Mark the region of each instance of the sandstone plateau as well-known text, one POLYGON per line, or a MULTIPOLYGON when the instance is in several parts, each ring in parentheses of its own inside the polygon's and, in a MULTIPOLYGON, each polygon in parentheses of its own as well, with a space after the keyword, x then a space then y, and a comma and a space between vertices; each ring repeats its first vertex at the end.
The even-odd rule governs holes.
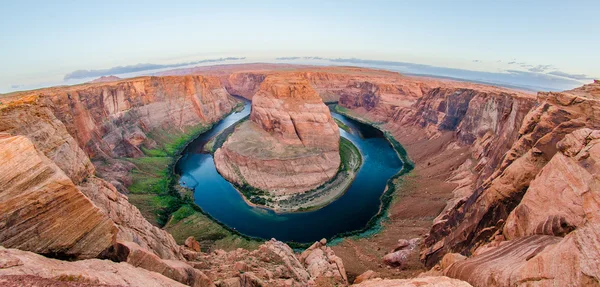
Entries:
POLYGON ((86 284, 93 286, 345 286, 357 281, 358 286, 600 286, 600 197, 599 172, 600 152, 600 83, 593 83, 570 91, 529 93, 471 83, 403 76, 393 72, 349 67, 316 67, 281 65, 230 65, 171 71, 172 76, 135 78, 1 95, 0 118, 0 284, 11 286, 27 284, 86 284), (228 251, 217 249, 199 252, 200 244, 191 239, 181 247, 168 232, 150 223, 128 199, 130 165, 121 157, 144 157, 144 151, 161 144, 161 134, 173 131, 185 134, 218 121, 239 103, 231 94, 253 99, 252 117, 234 132, 215 156, 220 172, 233 181, 242 179, 232 166, 256 166, 263 179, 291 164, 248 155, 240 143, 253 136, 260 145, 270 144, 280 154, 286 146, 314 152, 313 158, 328 156, 335 162, 316 172, 309 164, 296 163, 310 180, 294 182, 289 186, 275 180, 250 182, 255 177, 248 168, 244 177, 249 185, 270 187, 281 192, 295 192, 316 184, 339 166, 337 129, 323 101, 337 101, 343 113, 378 126, 401 143, 416 166, 398 189, 380 233, 368 238, 348 238, 333 247, 319 241, 300 254, 276 239, 264 242, 254 250, 239 249, 228 251))
POLYGON ((225 178, 239 185, 248 184, 276 196, 297 193, 313 189, 334 177, 340 165, 339 144, 339 130, 326 106, 307 80, 292 74, 284 74, 277 76, 267 76, 261 84, 260 88, 252 98, 252 109, 249 121, 242 123, 214 155, 216 168, 225 178))

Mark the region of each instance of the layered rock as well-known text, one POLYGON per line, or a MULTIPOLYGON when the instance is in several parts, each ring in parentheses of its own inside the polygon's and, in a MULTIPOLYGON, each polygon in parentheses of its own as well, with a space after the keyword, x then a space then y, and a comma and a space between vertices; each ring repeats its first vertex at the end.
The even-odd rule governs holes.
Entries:
POLYGON ((132 182, 128 177, 131 164, 119 164, 113 157, 141 155, 141 146, 154 147, 156 143, 152 135, 165 130, 171 133, 185 133, 198 126, 211 124, 230 111, 238 103, 221 86, 218 79, 198 76, 179 77, 145 77, 108 83, 95 83, 70 87, 52 88, 20 93, 8 98, 0 108, 0 131, 13 135, 23 135, 30 139, 38 150, 44 154, 62 170, 78 188, 119 227, 118 240, 132 241, 164 258, 171 259, 181 258, 178 247, 170 234, 153 226, 144 219, 139 210, 130 204, 125 196, 116 192, 115 185, 122 192, 127 192, 126 185, 132 182), (110 163, 110 167, 102 166, 98 171, 99 175, 105 177, 107 181, 94 177, 96 170, 88 157, 95 157, 103 165, 110 163))
POLYGON ((56 117, 51 108, 37 105, 29 101, 25 103, 18 103, 0 108, 0 132, 6 133, 17 136, 18 135, 26 136, 35 146, 37 150, 41 152, 52 161, 76 184, 80 183, 85 178, 94 173, 95 169, 89 158, 80 147, 77 142, 69 133, 62 122, 56 117))
POLYGON ((600 106, 597 98, 600 94, 596 93, 581 93, 582 89, 596 91, 593 87, 585 87, 577 90, 560 93, 539 93, 537 106, 529 112, 519 131, 519 138, 505 155, 502 162, 487 180, 476 188, 473 194, 462 200, 451 210, 435 223, 425 243, 427 247, 423 254, 423 259, 431 266, 447 252, 458 252, 469 255, 479 246, 489 240, 497 231, 502 229, 507 218, 528 191, 530 184, 548 162, 558 151, 557 143, 570 133, 582 127, 598 128, 600 124, 600 106))
POLYGON ((521 201, 508 216, 498 240, 478 248, 475 256, 451 265, 445 272, 448 276, 459 278, 470 282, 475 286, 488 286, 496 281, 506 285, 523 285, 527 284, 556 285, 598 286, 600 281, 600 266, 598 262, 600 255, 600 214, 600 188, 598 175, 600 170, 600 131, 584 128, 569 134, 556 145, 559 150, 541 170, 532 181, 521 201))
POLYGON ((123 242, 134 242, 143 248, 148 250, 165 259, 182 259, 181 250, 173 238, 168 232, 153 225, 147 221, 136 207, 129 203, 127 197, 119 192, 109 183, 99 178, 91 177, 86 182, 79 186, 80 191, 84 194, 112 220, 116 225, 118 229, 117 240, 123 242))
POLYGON ((30 140, 22 136, 12 137, 5 135, 0 138, 0 215, 0 244, 5 247, 16 248, 54 256, 69 258, 91 258, 97 256, 114 242, 117 230, 113 222, 85 196, 77 188, 62 170, 43 154, 36 149, 30 140))
POLYGON ((313 189, 334 177, 340 164, 339 147, 339 131, 328 110, 316 92, 312 89, 307 81, 292 74, 283 76, 271 76, 263 81, 260 90, 253 96, 250 120, 241 124, 214 155, 216 167, 225 178, 239 185, 247 184, 269 192, 274 195, 284 195, 313 189))
POLYGON ((7 249, 0 246, 0 283, 4 286, 9 286, 13 283, 20 283, 13 286, 22 286, 23 282, 32 283, 28 286, 135 286, 139 287, 158 286, 187 286, 155 272, 148 271, 125 263, 117 263, 106 260, 90 259, 71 262, 52 259, 33 253, 15 249, 7 249))
POLYGON ((237 103, 221 85, 219 79, 213 77, 189 76, 181 77, 144 77, 105 83, 95 83, 63 88, 53 88, 21 93, 13 96, 19 100, 8 103, 7 114, 3 114, 2 122, 10 125, 1 129, 16 134, 28 134, 45 130, 36 127, 28 128, 18 121, 19 114, 12 111, 12 107, 37 106, 50 109, 54 117, 58 119, 83 150, 91 157, 133 157, 142 155, 141 146, 152 148, 157 142, 147 135, 154 131, 182 131, 201 124, 211 124, 230 111, 237 103))

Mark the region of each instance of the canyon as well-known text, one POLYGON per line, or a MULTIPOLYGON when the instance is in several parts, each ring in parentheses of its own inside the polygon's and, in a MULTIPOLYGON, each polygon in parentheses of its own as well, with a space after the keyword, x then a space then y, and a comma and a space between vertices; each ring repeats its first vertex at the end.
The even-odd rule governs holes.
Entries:
POLYGON ((599 187, 598 183, 600 84, 596 82, 569 91, 529 93, 472 83, 404 76, 393 72, 363 68, 246 64, 169 71, 162 75, 45 89, 2 95, 0 107, 0 246, 0 282, 45 282, 143 286, 337 286, 355 283, 360 286, 511 286, 600 285, 599 187), (238 168, 250 185, 283 193, 310 189, 333 177, 339 165, 339 131, 323 102, 337 102, 337 112, 376 127, 401 144, 416 167, 411 172, 393 180, 392 199, 375 234, 345 238, 336 242, 319 241, 299 253, 277 240, 261 241, 244 250, 249 239, 238 239, 226 249, 188 233, 179 234, 176 225, 204 217, 201 212, 184 213, 179 210, 194 210, 185 191, 174 189, 165 193, 156 190, 173 186, 148 175, 158 161, 170 166, 185 144, 241 105, 231 94, 253 100, 250 120, 241 124, 215 154, 215 163, 224 177, 235 182, 238 168), (308 164, 297 162, 298 172, 308 174, 305 181, 281 180, 291 172, 280 167, 293 164, 278 162, 270 166, 265 159, 243 156, 243 143, 255 135, 260 147, 266 142, 282 148, 318 149, 308 164), (319 173, 309 167, 324 164, 319 173), (147 206, 168 200, 170 205, 147 206))

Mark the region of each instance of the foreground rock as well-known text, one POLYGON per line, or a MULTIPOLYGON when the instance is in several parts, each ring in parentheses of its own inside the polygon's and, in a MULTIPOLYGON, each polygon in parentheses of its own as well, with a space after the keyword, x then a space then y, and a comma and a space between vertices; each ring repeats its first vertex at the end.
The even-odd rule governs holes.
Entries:
POLYGON ((400 266, 408 259, 410 255, 416 251, 419 241, 420 243, 420 238, 414 238, 410 240, 402 240, 404 239, 399 240, 398 245, 390 253, 386 254, 383 258, 384 263, 388 265, 395 266, 400 266))
POLYGON ((38 152, 30 140, 22 136, 11 137, 0 133, 0 194, 0 245, 49 255, 70 258, 92 258, 97 256, 112 244, 118 230, 113 222, 85 196, 76 187, 63 171, 43 154, 38 152))
POLYGON ((145 287, 154 286, 187 286, 157 273, 134 267, 126 263, 117 263, 106 260, 90 259, 72 262, 51 259, 29 252, 13 249, 7 249, 0 246, 0 283, 4 286, 9 286, 14 282, 32 282, 32 286, 69 286, 79 284, 86 286, 90 285, 131 286, 145 287))
POLYGON ((339 147, 339 131, 328 110, 317 93, 313 90, 307 81, 294 75, 268 76, 262 83, 259 90, 252 99, 252 110, 249 121, 242 123, 214 155, 216 167, 225 178, 241 186, 246 184, 259 189, 264 190, 275 196, 286 195, 311 190, 334 177, 340 164, 339 147))
POLYGON ((327 247, 317 242, 298 257, 288 245, 279 241, 271 240, 266 242, 254 251, 239 249, 228 252, 217 250, 209 254, 199 253, 189 264, 203 273, 218 286, 344 286, 348 284, 344 266, 340 259, 327 247))
POLYGON ((119 231, 116 240, 123 242, 134 242, 144 248, 164 259, 182 259, 181 251, 181 247, 177 245, 171 234, 153 225, 146 220, 137 208, 128 202, 127 196, 118 192, 114 186, 104 180, 94 177, 90 177, 87 181, 79 186, 80 190, 115 223, 119 231))
POLYGON ((441 276, 437 277, 428 277, 405 279, 383 279, 379 278, 366 281, 359 284, 351 285, 358 287, 422 287, 426 286, 437 287, 467 287, 472 286, 466 282, 459 280, 441 276))

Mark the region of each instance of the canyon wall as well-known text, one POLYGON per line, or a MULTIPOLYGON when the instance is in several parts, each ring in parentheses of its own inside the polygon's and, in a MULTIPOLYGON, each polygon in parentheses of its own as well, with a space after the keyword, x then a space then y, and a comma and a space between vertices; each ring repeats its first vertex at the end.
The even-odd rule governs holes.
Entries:
POLYGON ((152 137, 153 134, 183 133, 196 126, 211 124, 230 112, 237 103, 221 86, 218 79, 198 76, 179 77, 145 77, 108 83, 88 84, 63 88, 52 88, 18 94, 1 107, 0 120, 0 131, 12 135, 21 135, 30 139, 36 148, 53 161, 88 198, 119 226, 119 240, 134 241, 164 258, 180 258, 178 248, 171 235, 147 222, 136 208, 130 204, 125 196, 117 192, 114 186, 122 183, 106 175, 106 181, 95 176, 96 171, 89 158, 99 158, 114 164, 113 157, 133 157, 143 155, 141 147, 153 148, 157 144, 152 137))
POLYGON ((542 286, 600 286, 600 269, 598 263, 600 256, 600 217, 598 213, 600 209, 600 188, 598 175, 600 170, 600 131, 583 128, 566 135, 557 145, 558 150, 550 160, 530 183, 525 194, 519 204, 510 212, 501 230, 497 231, 493 241, 476 249, 472 257, 448 266, 444 272, 449 276, 469 281, 475 286, 489 286, 499 282, 505 285, 535 284, 542 286))
MULTIPOLYGON (((565 284, 593 285, 598 283, 598 237, 594 210, 597 204, 597 172, 594 146, 597 134, 600 85, 596 83, 560 93, 538 93, 537 97, 494 88, 474 85, 422 83, 420 91, 412 88, 406 96, 401 93, 383 96, 374 82, 346 89, 340 96, 339 103, 353 114, 380 125, 393 134, 401 143, 409 145, 422 139, 429 140, 440 139, 444 142, 443 151, 467 147, 470 155, 462 166, 453 172, 447 181, 457 183, 454 196, 436 219, 424 243, 421 260, 429 267, 436 265, 446 253, 455 252, 472 257, 445 268, 444 275, 468 281, 475 286, 520 285, 528 282, 545 286, 549 284, 565 284), (566 264, 573 267, 562 268, 566 264)), ((423 155, 411 148, 409 155, 420 160, 427 160, 432 156, 423 155)))
POLYGON ((269 76, 261 83, 260 88, 252 98, 252 109, 249 122, 242 123, 215 154, 215 164, 220 173, 227 179, 240 185, 248 184, 252 186, 269 192, 273 195, 284 195, 311 190, 334 177, 340 164, 339 147, 339 130, 323 101, 306 80, 293 74, 285 74, 276 76, 269 76))
POLYGON ((221 85, 217 78, 198 76, 179 77, 150 77, 61 88, 53 88, 21 93, 5 98, 0 106, 0 157, 3 162, 0 179, 0 208, 5 216, 0 219, 0 244, 9 248, 14 247, 22 250, 0 248, 0 282, 58 283, 66 280, 98 284, 123 284, 137 286, 153 285, 178 286, 178 282, 191 286, 210 286, 227 284, 282 285, 304 285, 325 282, 329 285, 348 284, 341 260, 324 246, 317 246, 318 252, 301 262, 287 245, 280 242, 269 242, 253 253, 241 249, 228 254, 220 249, 213 254, 206 254, 177 245, 169 233, 149 223, 142 215, 110 181, 115 180, 98 172, 90 160, 114 168, 100 167, 115 173, 124 163, 116 158, 141 156, 143 148, 152 148, 160 143, 160 136, 167 133, 182 134, 193 132, 195 127, 210 125, 231 111, 238 103, 221 85), (108 258, 121 264, 95 259, 66 263, 60 260, 44 258, 25 251, 30 251, 61 259, 108 258))
MULTIPOLYGON (((115 185, 122 184, 109 176, 104 179, 96 177, 97 171, 89 158, 97 159, 100 163, 112 165, 120 162, 114 158, 142 156, 142 147, 153 148, 158 144, 154 139, 170 133, 181 134, 192 131, 195 127, 210 125, 231 111, 237 103, 220 84, 219 79, 197 76, 180 77, 146 77, 107 83, 88 84, 62 88, 53 88, 21 93, 5 99, 0 107, 0 131, 9 139, 4 141, 2 157, 15 164, 4 166, 1 195, 3 214, 13 214, 13 217, 3 217, 3 228, 10 228, 11 232, 3 232, 0 242, 4 247, 13 247, 61 258, 84 258, 109 256, 104 253, 114 246, 134 244, 160 260, 184 260, 183 252, 169 233, 149 223, 136 208, 128 202, 127 196, 117 191, 115 185)), ((189 277, 178 277, 174 280, 191 282, 189 277)), ((176 267, 165 265, 168 272, 176 267)))
POLYGON ((460 203, 459 208, 455 208, 445 215, 444 219, 434 223, 431 233, 425 243, 427 247, 423 255, 424 260, 430 264, 436 261, 448 251, 470 254, 479 246, 489 240, 491 236, 502 229, 509 214, 521 201, 524 195, 528 193, 531 181, 538 176, 543 167, 551 160, 558 150, 557 144, 568 134, 583 127, 598 128, 598 108, 597 92, 584 95, 568 91, 561 93, 539 93, 536 106, 528 113, 519 131, 519 138, 512 146, 494 172, 482 184, 478 185, 473 194, 460 203))

